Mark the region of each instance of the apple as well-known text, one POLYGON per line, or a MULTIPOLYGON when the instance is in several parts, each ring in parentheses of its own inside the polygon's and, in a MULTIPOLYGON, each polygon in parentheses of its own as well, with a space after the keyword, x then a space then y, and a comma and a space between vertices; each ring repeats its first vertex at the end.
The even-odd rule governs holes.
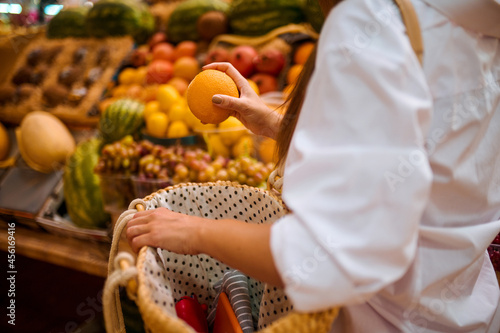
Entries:
POLYGON ((215 62, 227 62, 229 58, 229 51, 226 49, 221 47, 217 47, 209 51, 204 61, 205 65, 215 62))
POLYGON ((254 58, 254 62, 255 66, 257 72, 270 74, 276 76, 280 73, 284 66, 285 62, 285 57, 282 52, 276 49, 268 49, 260 52, 258 56, 254 58))
POLYGON ((229 61, 244 77, 248 78, 253 73, 255 69, 255 64, 254 66, 253 60, 258 54, 256 50, 252 47, 247 45, 241 45, 233 49, 229 56, 229 61))
POLYGON ((250 79, 256 83, 259 89, 260 93, 261 94, 262 94, 273 91, 277 91, 278 89, 278 83, 276 77, 272 75, 264 73, 258 73, 254 75, 250 78, 250 79))
POLYGON ((145 45, 139 47, 135 50, 133 52, 130 60, 133 66, 137 68, 146 65, 149 53, 149 47, 145 45))

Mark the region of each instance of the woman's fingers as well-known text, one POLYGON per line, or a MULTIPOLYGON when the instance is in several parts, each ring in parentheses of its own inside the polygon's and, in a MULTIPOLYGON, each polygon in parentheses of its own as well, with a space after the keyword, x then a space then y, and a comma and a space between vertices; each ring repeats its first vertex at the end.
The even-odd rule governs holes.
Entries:
POLYGON ((236 84, 240 92, 246 91, 249 87, 248 81, 236 70, 233 65, 227 62, 215 62, 204 66, 203 69, 212 69, 222 71, 226 73, 227 75, 231 77, 236 84))
POLYGON ((214 95, 212 98, 212 102, 216 105, 224 109, 231 110, 233 110, 239 113, 248 109, 248 102, 239 98, 235 98, 230 96, 224 95, 214 95))

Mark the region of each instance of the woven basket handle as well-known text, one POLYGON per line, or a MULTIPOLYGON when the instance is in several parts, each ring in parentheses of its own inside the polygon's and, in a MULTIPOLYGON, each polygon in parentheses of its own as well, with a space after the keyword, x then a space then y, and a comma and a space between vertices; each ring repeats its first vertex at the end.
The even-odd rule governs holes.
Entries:
POLYGON ((108 266, 108 276, 105 283, 103 297, 104 318, 107 332, 125 332, 125 328, 121 306, 120 297, 118 289, 119 286, 126 286, 128 297, 132 299, 136 299, 137 291, 137 270, 135 266, 135 259, 129 252, 122 252, 118 253, 118 245, 123 232, 128 222, 137 211, 142 211, 145 209, 142 203, 134 204, 135 209, 129 209, 121 214, 115 226, 110 252, 108 266))

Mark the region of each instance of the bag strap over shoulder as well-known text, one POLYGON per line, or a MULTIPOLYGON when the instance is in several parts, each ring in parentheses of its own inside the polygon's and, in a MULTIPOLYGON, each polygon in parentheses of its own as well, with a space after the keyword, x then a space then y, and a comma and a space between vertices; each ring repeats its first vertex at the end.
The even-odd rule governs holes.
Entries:
POLYGON ((417 15, 413 6, 410 0, 394 0, 401 12, 404 24, 405 24, 408 36, 412 47, 421 65, 423 61, 423 55, 424 49, 420 26, 417 15))

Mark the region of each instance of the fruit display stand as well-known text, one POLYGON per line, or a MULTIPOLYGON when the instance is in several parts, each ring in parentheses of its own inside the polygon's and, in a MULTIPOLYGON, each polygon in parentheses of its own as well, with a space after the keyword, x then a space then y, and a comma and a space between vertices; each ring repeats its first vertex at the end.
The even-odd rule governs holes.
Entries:
POLYGON ((0 86, 1 94, 0 120, 7 123, 18 124, 27 113, 36 110, 44 110, 49 111, 67 124, 75 126, 95 126, 100 118, 97 104, 115 73, 131 50, 134 43, 130 37, 99 39, 47 39, 43 37, 33 40, 17 57, 17 61, 0 86))
POLYGON ((9 246, 8 241, 10 233, 7 224, 15 224, 16 254, 102 277, 106 277, 107 271, 107 260, 110 243, 107 230, 88 229, 78 228, 67 219, 62 192, 62 170, 56 171, 47 174, 38 172, 28 167, 20 157, 13 131, 9 130, 11 140, 10 159, 15 162, 0 168, 0 247, 1 251, 7 251, 9 246))

